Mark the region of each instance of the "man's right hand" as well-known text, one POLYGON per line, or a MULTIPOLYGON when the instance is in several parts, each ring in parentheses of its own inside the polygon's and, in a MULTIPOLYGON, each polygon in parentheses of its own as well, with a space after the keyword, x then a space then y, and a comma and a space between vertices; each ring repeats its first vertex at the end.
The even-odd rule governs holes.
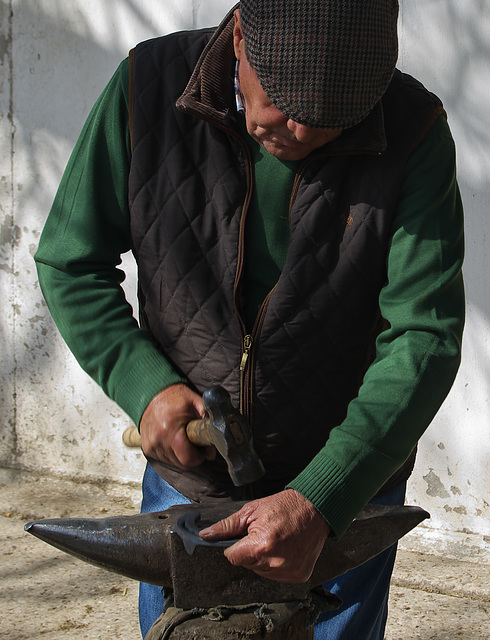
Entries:
POLYGON ((191 443, 186 434, 186 425, 193 419, 206 417, 206 411, 201 397, 184 384, 175 384, 163 390, 152 399, 145 410, 140 423, 141 447, 146 457, 159 460, 177 468, 188 469, 198 466, 206 459, 214 459, 216 452, 215 447, 197 447, 191 443))

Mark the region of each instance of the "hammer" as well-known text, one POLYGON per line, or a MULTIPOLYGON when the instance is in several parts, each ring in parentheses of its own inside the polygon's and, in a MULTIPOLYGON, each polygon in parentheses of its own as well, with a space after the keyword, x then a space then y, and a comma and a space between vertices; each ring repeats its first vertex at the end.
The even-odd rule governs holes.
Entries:
MULTIPOLYGON (((210 418, 193 420, 186 425, 186 434, 190 441, 197 446, 214 445, 226 462, 230 476, 235 486, 240 486, 254 482, 264 475, 265 471, 262 463, 254 449, 251 429, 245 418, 232 405, 229 393, 220 386, 213 386, 203 392, 203 402, 210 418)), ((136 427, 131 427, 123 433, 123 442, 129 446, 141 446, 141 439, 136 427)))

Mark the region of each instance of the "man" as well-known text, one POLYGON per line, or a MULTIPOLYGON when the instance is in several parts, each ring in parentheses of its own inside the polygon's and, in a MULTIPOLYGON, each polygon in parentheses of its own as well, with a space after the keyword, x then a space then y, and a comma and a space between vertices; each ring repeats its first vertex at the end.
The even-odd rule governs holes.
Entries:
MULTIPOLYGON (((164 481, 148 466, 143 483, 143 511, 159 510, 180 502, 256 498, 236 515, 202 533, 209 540, 248 534, 225 552, 229 560, 277 581, 300 582, 308 578, 327 535, 341 536, 360 509, 372 499, 389 504, 402 503, 417 443, 451 387, 459 362, 464 309, 461 269, 463 249, 461 205, 455 178, 454 150, 441 102, 412 78, 397 71, 397 0, 270 0, 242 0, 217 29, 175 34, 140 44, 118 70, 91 113, 64 176, 36 255, 40 282, 55 321, 81 364, 139 425, 144 453, 167 463, 164 481), (212 384, 223 384, 253 427, 255 446, 266 467, 266 478, 243 490, 232 486, 225 467, 212 448, 196 449, 184 434, 188 420, 205 414, 201 393, 212 384), (138 264, 141 329, 135 324, 120 287, 119 256, 131 248, 138 264)), ((345 600, 339 612, 322 615, 315 629, 315 638, 383 639, 394 548, 327 587, 345 600)), ((159 589, 142 584, 139 614, 144 635, 163 608, 159 589)))

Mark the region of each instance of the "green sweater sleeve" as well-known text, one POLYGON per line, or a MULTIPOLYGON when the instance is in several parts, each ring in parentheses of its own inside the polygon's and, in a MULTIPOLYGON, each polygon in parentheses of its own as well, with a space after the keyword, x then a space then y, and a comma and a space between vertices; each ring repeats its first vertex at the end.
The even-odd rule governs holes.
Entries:
POLYGON ((120 285, 125 275, 119 268, 121 255, 130 249, 129 216, 127 200, 130 147, 128 127, 128 61, 124 60, 114 75, 90 113, 69 161, 43 231, 35 257, 40 285, 49 309, 62 336, 82 367, 103 389, 107 395, 118 403, 137 424, 150 399, 166 386, 182 380, 135 320, 120 285))
POLYGON ((345 421, 333 430, 324 448, 289 486, 297 490, 310 500, 324 516, 337 536, 341 536, 354 517, 404 462, 435 415, 450 389, 459 366, 462 330, 464 322, 464 295, 461 269, 464 249, 462 208, 455 176, 454 146, 445 118, 440 116, 421 145, 411 156, 394 220, 392 239, 387 261, 387 280, 379 299, 382 316, 389 322, 389 328, 380 334, 377 341, 377 357, 367 372, 357 398, 351 401, 345 421))

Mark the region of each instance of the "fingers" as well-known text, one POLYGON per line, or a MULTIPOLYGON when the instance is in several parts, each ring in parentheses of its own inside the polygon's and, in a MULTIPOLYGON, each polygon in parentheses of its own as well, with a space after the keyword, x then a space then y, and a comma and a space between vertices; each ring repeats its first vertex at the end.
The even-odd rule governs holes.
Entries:
POLYGON ((179 421, 175 428, 164 428, 161 433, 165 446, 164 450, 167 455, 173 456, 174 460, 179 467, 186 468, 191 468, 199 465, 205 460, 205 454, 203 448, 196 447, 188 439, 186 433, 186 428, 187 420, 179 421))
POLYGON ((199 535, 207 541, 227 540, 238 537, 247 532, 244 538, 225 550, 224 554, 232 565, 251 569, 257 573, 261 572, 268 573, 272 567, 279 567, 283 561, 279 558, 271 558, 269 553, 272 546, 269 533, 260 529, 260 521, 258 528, 254 528, 256 505, 261 505, 259 500, 246 505, 239 511, 207 528, 200 531, 199 535))
POLYGON ((206 541, 210 541, 226 540, 235 538, 247 531, 248 523, 248 518, 244 507, 239 511, 207 528, 200 531, 199 535, 206 541))
POLYGON ((311 575, 326 538, 330 531, 330 527, 310 502, 300 494, 293 490, 287 490, 277 494, 249 503, 237 513, 205 530, 200 535, 207 540, 229 539, 240 535, 247 531, 247 535, 225 551, 225 555, 231 564, 252 570, 259 575, 279 582, 296 583, 306 582, 311 575))
POLYGON ((224 551, 224 555, 233 566, 242 566, 262 576, 283 582, 295 582, 292 570, 296 565, 297 557, 289 558, 286 550, 282 545, 274 531, 262 529, 259 521, 257 528, 249 527, 247 536, 224 551))
POLYGON ((188 439, 186 433, 186 426, 190 420, 205 416, 205 410, 201 397, 184 384, 177 384, 165 389, 154 397, 145 410, 140 423, 141 440, 143 453, 149 458, 157 459, 176 467, 184 469, 188 469, 198 466, 206 459, 213 459, 215 455, 214 447, 196 447, 188 439))
POLYGON ((283 558, 271 557, 270 552, 270 544, 265 537, 258 540, 258 536, 252 532, 250 533, 242 540, 225 550, 225 555, 230 563, 236 566, 242 566, 257 572, 269 572, 275 568, 279 568, 284 562, 283 558))

